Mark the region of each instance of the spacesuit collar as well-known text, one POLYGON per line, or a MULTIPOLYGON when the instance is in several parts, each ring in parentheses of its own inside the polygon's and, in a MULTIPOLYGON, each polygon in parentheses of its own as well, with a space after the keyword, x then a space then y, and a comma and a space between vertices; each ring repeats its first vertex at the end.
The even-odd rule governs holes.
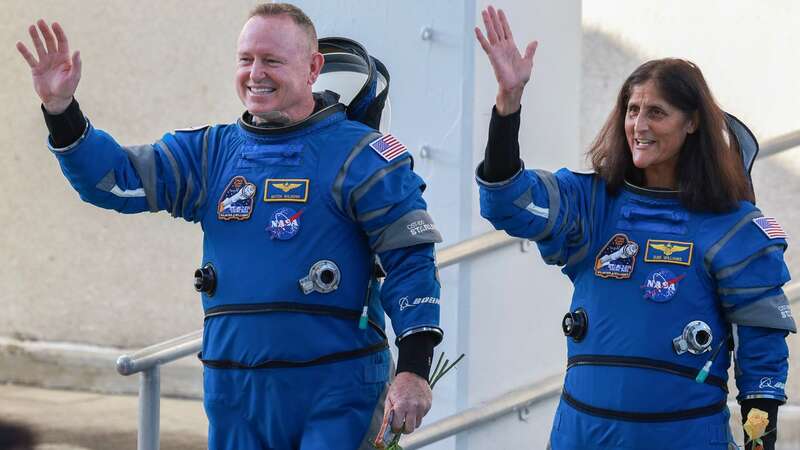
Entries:
POLYGON ((339 95, 333 92, 327 90, 320 93, 313 93, 315 104, 314 112, 306 118, 300 121, 286 125, 254 124, 252 115, 246 110, 238 121, 239 125, 247 131, 264 135, 281 134, 298 130, 309 127, 319 122, 328 118, 335 113, 345 111, 345 106, 339 103, 339 95))
POLYGON ((679 191, 675 190, 655 188, 647 188, 636 185, 626 180, 624 186, 625 190, 638 194, 650 197, 670 199, 679 199, 679 191))

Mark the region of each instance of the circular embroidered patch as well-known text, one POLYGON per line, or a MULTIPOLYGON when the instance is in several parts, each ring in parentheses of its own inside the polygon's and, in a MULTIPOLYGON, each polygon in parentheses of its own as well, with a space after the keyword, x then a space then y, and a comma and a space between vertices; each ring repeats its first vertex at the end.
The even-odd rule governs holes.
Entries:
POLYGON ((644 292, 644 298, 657 302, 666 302, 672 299, 677 292, 678 283, 685 275, 676 276, 673 272, 665 269, 660 269, 649 274, 645 282, 641 287, 644 292))
POLYGON ((299 231, 300 226, 299 222, 299 218, 303 211, 301 210, 297 212, 290 208, 282 207, 273 212, 270 219, 270 222, 266 229, 269 234, 271 239, 286 240, 293 238, 299 231))

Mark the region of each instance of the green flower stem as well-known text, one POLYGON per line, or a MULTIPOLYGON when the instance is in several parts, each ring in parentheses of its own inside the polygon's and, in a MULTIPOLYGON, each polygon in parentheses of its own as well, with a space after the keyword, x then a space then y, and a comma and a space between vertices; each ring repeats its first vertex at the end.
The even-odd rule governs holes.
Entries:
POLYGON ((749 443, 754 442, 759 445, 763 446, 763 442, 761 438, 762 438, 767 435, 776 431, 777 427, 776 427, 771 430, 766 432, 757 438, 746 440, 744 447, 748 447, 747 446, 749 443))
MULTIPOLYGON (((429 385, 432 390, 437 382, 448 372, 460 362, 465 356, 463 353, 451 364, 449 360, 444 358, 444 352, 440 353, 440 354, 435 367, 429 380, 429 385)), ((386 446, 384 450, 403 450, 399 443, 401 437, 401 433, 397 433, 393 438, 386 446)))

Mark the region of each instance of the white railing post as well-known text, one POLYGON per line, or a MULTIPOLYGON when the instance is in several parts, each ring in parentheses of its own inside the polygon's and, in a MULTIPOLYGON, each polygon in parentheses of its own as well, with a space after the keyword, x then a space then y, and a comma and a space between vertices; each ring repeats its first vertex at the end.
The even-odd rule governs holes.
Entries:
POLYGON ((139 422, 137 450, 159 450, 160 444, 160 373, 159 364, 141 372, 140 377, 139 404, 139 422))

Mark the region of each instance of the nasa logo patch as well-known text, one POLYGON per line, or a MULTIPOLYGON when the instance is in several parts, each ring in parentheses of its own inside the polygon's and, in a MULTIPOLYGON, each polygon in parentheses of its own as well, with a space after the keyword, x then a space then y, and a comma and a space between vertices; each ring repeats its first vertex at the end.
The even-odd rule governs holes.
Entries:
POLYGON ((234 176, 224 190, 218 203, 218 219, 226 221, 235 220, 241 221, 249 219, 252 214, 254 206, 254 199, 257 188, 254 183, 249 183, 244 176, 234 176))
POLYGON ((635 242, 631 241, 625 234, 615 234, 600 251, 596 257, 595 268, 595 275, 604 278, 627 279, 631 277, 634 268, 636 256, 639 250, 639 245, 635 242))
POLYGON ((677 292, 678 282, 686 276, 684 275, 677 276, 672 272, 666 269, 662 269, 650 273, 642 286, 644 298, 661 303, 671 300, 677 292))
POLYGON ((288 240, 294 237, 299 231, 300 226, 299 219, 304 210, 296 211, 290 208, 283 207, 276 210, 272 213, 269 224, 266 229, 270 235, 270 239, 288 240))

